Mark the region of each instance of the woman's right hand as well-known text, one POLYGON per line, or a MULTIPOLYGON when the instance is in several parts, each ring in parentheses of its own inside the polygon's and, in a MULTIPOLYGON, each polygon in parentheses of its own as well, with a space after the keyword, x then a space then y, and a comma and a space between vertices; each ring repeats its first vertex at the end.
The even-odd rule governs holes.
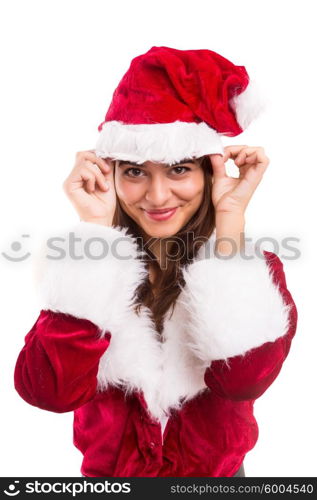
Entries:
POLYGON ((114 167, 114 163, 109 159, 104 159, 96 156, 93 150, 81 151, 76 154, 76 158, 75 165, 63 184, 64 191, 79 215, 81 220, 111 226, 116 206, 116 194, 114 184, 114 177, 113 173, 114 167))

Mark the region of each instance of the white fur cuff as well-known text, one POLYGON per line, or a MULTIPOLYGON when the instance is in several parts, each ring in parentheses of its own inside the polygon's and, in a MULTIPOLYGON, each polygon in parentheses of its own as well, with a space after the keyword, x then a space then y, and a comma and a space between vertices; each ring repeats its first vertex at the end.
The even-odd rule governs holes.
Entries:
POLYGON ((88 222, 81 221, 75 226, 56 235, 43 243, 34 262, 34 269, 35 286, 40 302, 40 308, 69 314, 76 317, 90 320, 102 329, 107 328, 112 319, 114 320, 128 308, 137 286, 147 275, 144 263, 136 256, 141 256, 143 252, 138 251, 135 239, 126 234, 127 229, 119 227, 108 227, 88 222))
POLYGON ((195 262, 186 269, 183 273, 186 284, 183 288, 181 298, 184 308, 187 312, 187 317, 183 319, 188 325, 188 330, 191 338, 189 346, 202 361, 207 365, 213 360, 223 359, 242 354, 269 341, 274 341, 287 333, 289 325, 289 310, 291 306, 284 303, 281 293, 273 281, 272 272, 268 266, 264 256, 253 255, 252 260, 247 260, 238 253, 233 257, 226 259, 213 257, 195 262))

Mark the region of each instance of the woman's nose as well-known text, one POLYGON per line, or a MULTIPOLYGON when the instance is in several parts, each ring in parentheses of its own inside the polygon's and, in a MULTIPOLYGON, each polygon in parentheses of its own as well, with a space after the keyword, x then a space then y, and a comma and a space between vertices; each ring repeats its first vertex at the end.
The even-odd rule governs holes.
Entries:
POLYGON ((165 202, 169 199, 170 195, 170 187, 168 183, 161 179, 157 179, 151 182, 146 191, 145 198, 148 202, 155 206, 159 207, 164 206, 165 202))

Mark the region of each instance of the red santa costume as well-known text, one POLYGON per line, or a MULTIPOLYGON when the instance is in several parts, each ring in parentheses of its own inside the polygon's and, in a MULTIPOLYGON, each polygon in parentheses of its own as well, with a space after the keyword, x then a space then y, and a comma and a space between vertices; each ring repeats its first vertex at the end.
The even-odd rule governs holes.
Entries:
MULTIPOLYGON (((297 310, 286 283, 282 262, 277 255, 246 243, 246 256, 238 254, 228 259, 218 258, 214 253, 215 232, 199 249, 193 262, 183 269, 184 283, 173 313, 165 316, 162 338, 156 331, 149 311, 144 305, 138 315, 131 305, 136 287, 147 277, 147 270, 135 240, 123 227, 107 227, 82 221, 60 234, 67 250, 70 236, 77 238, 76 253, 80 258, 68 255, 56 260, 45 258, 41 250, 36 261, 36 276, 41 304, 39 316, 26 337, 15 367, 15 387, 21 397, 31 405, 58 413, 74 411, 74 444, 83 453, 82 474, 93 477, 173 476, 178 477, 226 477, 235 475, 248 451, 254 447, 258 437, 258 426, 253 414, 253 405, 276 378, 288 353, 296 330, 297 310), (105 258, 95 260, 87 250, 92 241, 104 242, 109 250, 105 258)), ((152 47, 148 52, 135 58, 116 89, 104 121, 99 127, 100 134, 96 149, 99 156, 142 163, 148 160, 173 164, 183 159, 223 152, 220 135, 234 136, 242 132, 262 107, 256 99, 255 88, 244 67, 235 65, 215 52, 207 50, 179 50, 166 47, 152 47)))

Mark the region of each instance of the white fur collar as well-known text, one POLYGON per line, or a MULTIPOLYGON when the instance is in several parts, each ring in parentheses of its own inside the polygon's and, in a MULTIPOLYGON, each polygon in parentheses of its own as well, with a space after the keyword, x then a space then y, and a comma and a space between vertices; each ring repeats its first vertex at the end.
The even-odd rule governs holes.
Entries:
POLYGON ((251 268, 234 258, 228 266, 213 257, 212 246, 215 239, 215 233, 200 250, 194 263, 184 270, 186 285, 179 297, 172 316, 168 313, 165 320, 162 343, 154 327, 149 310, 143 306, 139 316, 132 309, 132 297, 137 286, 147 275, 145 264, 138 258, 139 254, 135 240, 128 235, 125 228, 106 227, 82 221, 61 235, 66 243, 65 251, 68 247, 70 231, 77 237, 76 255, 84 258, 75 259, 67 255, 61 260, 49 260, 45 255, 53 255, 44 243, 35 260, 35 277, 41 309, 64 312, 73 316, 90 320, 99 327, 101 337, 107 332, 111 333, 110 345, 100 360, 98 374, 98 389, 103 390, 109 385, 122 386, 127 393, 136 390, 142 391, 149 411, 154 418, 161 419, 172 408, 177 408, 200 392, 208 389, 204 381, 205 369, 212 360, 244 353, 248 349, 285 334, 288 324, 288 310, 275 286, 264 262, 253 263, 251 268), (104 259, 92 259, 88 254, 100 255, 102 241, 111 250, 104 259), (229 317, 223 304, 227 305, 226 293, 233 320, 225 323, 229 327, 222 330, 224 316, 229 317), (231 285, 246 286, 242 304, 231 285), (252 319, 248 323, 249 306, 253 307, 252 319), (245 332, 239 344, 239 329, 245 332), (211 254, 206 254, 206 249, 211 243, 211 254), (260 310, 261 326, 256 319, 260 310), (253 299, 258 292, 260 299, 253 299), (242 280, 247 274, 247 281, 242 280))

